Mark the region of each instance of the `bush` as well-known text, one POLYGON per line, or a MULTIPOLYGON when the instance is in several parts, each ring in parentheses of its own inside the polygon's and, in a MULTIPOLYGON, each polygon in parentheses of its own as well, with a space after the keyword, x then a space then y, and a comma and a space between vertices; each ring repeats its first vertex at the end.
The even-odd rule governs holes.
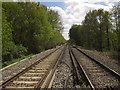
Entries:
MULTIPOLYGON (((113 57, 114 58, 120 60, 120 52, 118 51, 112 51, 113 57)), ((119 60, 119 62, 120 62, 120 61, 119 60)))
POLYGON ((27 52, 27 48, 23 46, 21 44, 19 45, 14 45, 10 51, 11 53, 10 57, 11 55, 11 58, 18 58, 25 55, 27 52))

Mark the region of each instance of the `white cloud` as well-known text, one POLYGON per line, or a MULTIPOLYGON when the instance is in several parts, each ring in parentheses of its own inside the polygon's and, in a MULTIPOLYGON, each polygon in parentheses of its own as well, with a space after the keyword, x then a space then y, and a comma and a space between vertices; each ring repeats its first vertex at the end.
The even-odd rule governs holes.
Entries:
POLYGON ((65 37, 64 38, 68 40, 69 34, 68 33, 70 32, 63 32, 63 34, 61 34, 65 37))
POLYGON ((71 27, 71 25, 69 24, 65 24, 64 27, 64 29, 67 29, 71 27))
POLYGON ((64 11, 62 8, 55 6, 57 7, 50 7, 50 9, 57 11, 58 11, 58 12, 61 16, 63 23, 64 27, 63 36, 66 38, 64 39, 69 39, 69 35, 68 35, 70 27, 74 24, 79 24, 83 21, 86 14, 89 10, 92 10, 101 8, 105 10, 110 11, 108 10, 112 7, 113 3, 113 2, 117 2, 120 0, 65 0, 66 9, 64 11))
POLYGON ((102 2, 108 3, 112 2, 110 3, 115 2, 119 2, 120 0, 65 0, 65 2, 70 2, 70 3, 74 1, 78 3, 81 2, 86 2, 91 3, 102 2))

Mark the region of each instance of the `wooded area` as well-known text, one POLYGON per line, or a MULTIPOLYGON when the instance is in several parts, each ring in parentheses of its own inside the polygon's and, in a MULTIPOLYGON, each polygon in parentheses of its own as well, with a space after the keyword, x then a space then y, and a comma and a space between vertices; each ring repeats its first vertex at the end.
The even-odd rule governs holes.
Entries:
POLYGON ((25 55, 28 55, 32 53, 34 54, 39 53, 42 51, 55 47, 56 45, 60 45, 64 43, 65 41, 65 40, 61 34, 63 28, 62 24, 60 20, 60 17, 58 13, 53 11, 49 9, 48 10, 46 6, 39 4, 41 3, 21 2, 3 2, 2 5, 2 55, 3 63, 6 61, 12 60, 12 59, 21 57, 25 55))
POLYGON ((70 38, 70 42, 74 43, 75 44, 79 45, 87 49, 97 50, 102 52, 111 51, 114 55, 120 59, 120 1, 118 4, 114 6, 110 12, 106 11, 105 11, 102 9, 89 11, 86 15, 84 20, 81 25, 73 25, 70 30, 69 33, 70 38))

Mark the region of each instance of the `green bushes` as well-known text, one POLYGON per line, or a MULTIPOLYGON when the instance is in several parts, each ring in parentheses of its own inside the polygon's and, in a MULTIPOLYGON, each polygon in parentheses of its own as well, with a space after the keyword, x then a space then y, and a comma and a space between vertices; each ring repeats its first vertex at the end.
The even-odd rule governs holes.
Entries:
POLYGON ((13 55, 13 58, 19 58, 25 55, 26 55, 27 51, 27 50, 24 46, 20 45, 15 45, 11 48, 10 53, 12 57, 13 55))
POLYGON ((2 34, 3 40, 2 38, 3 45, 2 50, 3 62, 7 60, 11 60, 14 58, 19 58, 25 55, 27 55, 33 53, 35 54, 45 50, 48 49, 52 48, 65 42, 65 41, 59 30, 58 24, 59 20, 59 14, 51 10, 48 10, 47 7, 42 5, 38 3, 24 2, 3 2, 2 5, 2 13, 3 11, 2 20, 2 34))
POLYGON ((69 33, 71 43, 72 41, 75 44, 79 45, 87 49, 97 50, 103 52, 112 52, 114 56, 118 58, 119 60, 120 58, 120 17, 119 19, 120 11, 119 13, 120 9, 120 3, 117 4, 119 5, 114 6, 112 11, 108 12, 109 11, 105 11, 102 9, 89 11, 86 15, 84 20, 83 21, 81 25, 73 25, 70 30, 69 33))

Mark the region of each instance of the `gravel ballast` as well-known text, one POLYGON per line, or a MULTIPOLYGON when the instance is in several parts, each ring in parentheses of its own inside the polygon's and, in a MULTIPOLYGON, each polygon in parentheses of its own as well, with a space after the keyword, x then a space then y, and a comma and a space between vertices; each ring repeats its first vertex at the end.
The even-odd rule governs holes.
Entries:
POLYGON ((119 66, 120 62, 118 60, 110 58, 111 57, 101 54, 102 53, 97 51, 93 51, 82 49, 81 50, 83 51, 94 58, 98 60, 102 63, 106 65, 110 68, 114 70, 120 74, 120 67, 119 66))
POLYGON ((32 57, 26 59, 18 62, 9 66, 6 67, 0 70, 1 74, 2 74, 2 78, 1 83, 5 82, 6 81, 17 74, 18 73, 20 72, 31 65, 32 64, 46 56, 57 49, 58 48, 60 47, 56 47, 56 48, 51 49, 44 51, 46 52, 42 52, 38 54, 37 54, 32 57))
POLYGON ((72 49, 74 52, 74 53, 83 67, 85 71, 95 87, 98 88, 114 87, 118 87, 119 86, 119 82, 117 78, 115 77, 109 72, 102 68, 97 64, 93 61, 84 55, 74 48, 72 49))
POLYGON ((72 71, 70 70, 72 70, 70 57, 68 47, 67 45, 64 55, 63 53, 63 57, 62 57, 56 70, 55 76, 52 84, 52 88, 73 88, 73 82, 72 71))

